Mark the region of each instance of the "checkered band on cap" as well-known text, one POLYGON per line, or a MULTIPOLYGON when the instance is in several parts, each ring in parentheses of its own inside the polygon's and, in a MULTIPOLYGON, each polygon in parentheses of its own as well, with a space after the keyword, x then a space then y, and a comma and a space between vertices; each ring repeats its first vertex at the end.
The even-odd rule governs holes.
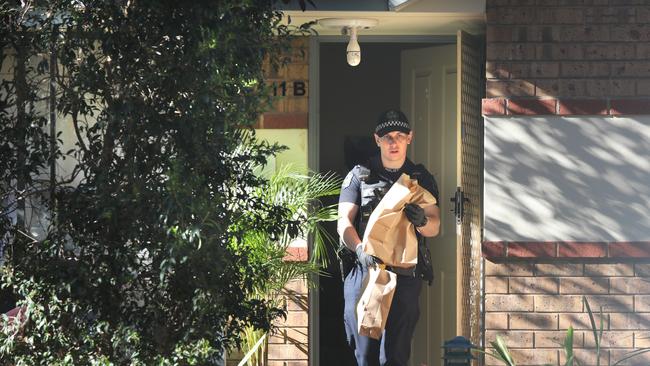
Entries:
POLYGON ((403 129, 410 130, 410 127, 408 123, 404 121, 396 120, 388 120, 390 121, 385 121, 377 125, 375 131, 377 133, 382 130, 391 131, 403 129), (395 128, 398 127, 400 128, 395 128))
POLYGON ((407 133, 411 131, 409 123, 407 118, 404 113, 396 109, 392 109, 384 112, 379 116, 375 130, 375 133, 380 137, 384 135, 389 132, 396 131, 407 133))

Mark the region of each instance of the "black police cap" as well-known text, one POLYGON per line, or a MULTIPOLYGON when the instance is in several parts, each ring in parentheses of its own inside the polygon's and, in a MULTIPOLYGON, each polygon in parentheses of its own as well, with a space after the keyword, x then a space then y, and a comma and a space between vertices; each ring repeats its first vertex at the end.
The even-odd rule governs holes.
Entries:
POLYGON ((383 136, 387 133, 395 131, 401 131, 399 132, 409 133, 411 130, 408 120, 404 114, 404 113, 399 110, 395 109, 391 109, 384 112, 379 116, 375 130, 375 132, 379 137, 383 136))

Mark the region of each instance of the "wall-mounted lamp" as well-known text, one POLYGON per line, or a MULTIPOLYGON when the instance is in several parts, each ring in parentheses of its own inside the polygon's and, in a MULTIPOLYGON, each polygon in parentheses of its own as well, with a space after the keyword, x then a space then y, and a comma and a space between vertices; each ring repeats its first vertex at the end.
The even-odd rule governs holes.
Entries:
POLYGON ((377 19, 357 18, 352 18, 348 19, 344 18, 325 18, 318 20, 318 24, 324 27, 331 28, 341 28, 341 33, 345 35, 349 35, 350 37, 346 52, 347 63, 351 66, 356 66, 360 64, 361 60, 361 50, 357 38, 358 29, 368 29, 378 24, 377 19))

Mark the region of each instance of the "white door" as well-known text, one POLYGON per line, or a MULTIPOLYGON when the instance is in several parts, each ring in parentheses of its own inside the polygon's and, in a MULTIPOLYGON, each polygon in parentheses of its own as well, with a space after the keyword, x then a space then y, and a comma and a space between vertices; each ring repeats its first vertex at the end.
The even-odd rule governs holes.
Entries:
POLYGON ((452 211, 453 206, 450 200, 459 184, 457 164, 459 160, 458 151, 457 102, 457 48, 455 44, 402 51, 401 61, 401 108, 410 120, 415 136, 410 151, 410 158, 416 163, 422 163, 435 176, 440 192, 441 226, 440 235, 426 240, 431 251, 435 276, 432 286, 424 285, 420 299, 420 319, 416 328, 412 347, 411 366, 438 366, 442 364, 442 346, 444 341, 455 337, 457 329, 457 238, 455 218, 452 211))

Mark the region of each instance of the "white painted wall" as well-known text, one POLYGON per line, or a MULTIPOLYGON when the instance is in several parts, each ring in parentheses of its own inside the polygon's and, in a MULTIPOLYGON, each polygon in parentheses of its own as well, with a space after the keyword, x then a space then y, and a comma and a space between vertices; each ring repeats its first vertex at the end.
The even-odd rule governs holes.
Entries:
POLYGON ((485 117, 485 184, 484 189, 485 241, 650 241, 650 115, 624 118, 586 117, 523 117, 519 118, 485 117))

